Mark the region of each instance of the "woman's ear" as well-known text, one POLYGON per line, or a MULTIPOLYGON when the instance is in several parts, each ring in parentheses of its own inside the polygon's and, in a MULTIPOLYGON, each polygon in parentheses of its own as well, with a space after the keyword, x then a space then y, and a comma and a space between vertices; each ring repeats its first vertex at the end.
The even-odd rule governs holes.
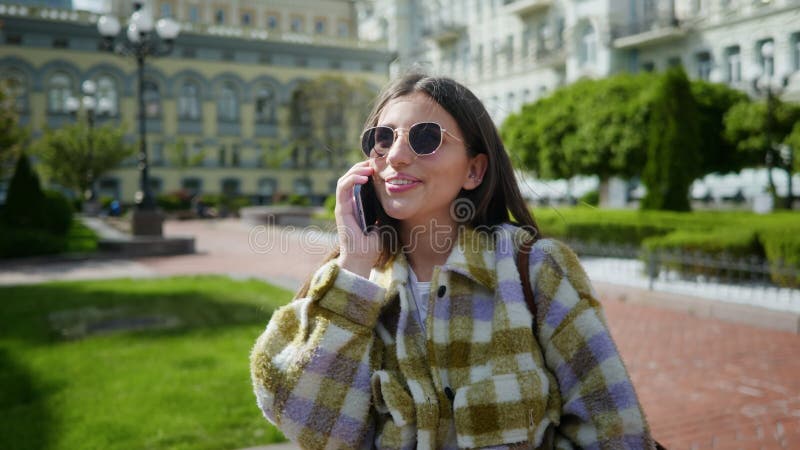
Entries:
POLYGON ((472 190, 478 187, 482 182, 486 171, 488 167, 488 158, 486 154, 480 153, 471 159, 468 169, 467 179, 462 187, 466 190, 472 190))

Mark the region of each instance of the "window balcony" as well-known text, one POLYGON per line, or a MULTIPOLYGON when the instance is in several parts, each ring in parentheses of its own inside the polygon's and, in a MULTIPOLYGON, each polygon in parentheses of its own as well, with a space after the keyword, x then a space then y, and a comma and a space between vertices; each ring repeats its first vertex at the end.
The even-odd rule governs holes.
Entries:
POLYGON ((544 11, 552 5, 553 1, 551 0, 505 0, 504 4, 504 8, 507 13, 517 15, 521 17, 524 17, 535 13, 544 11))
POLYGON ((621 26, 615 29, 614 47, 618 49, 625 49, 643 47, 683 39, 687 33, 687 27, 674 17, 661 17, 650 19, 621 26))
POLYGON ((444 45, 458 40, 463 34, 467 28, 465 24, 450 20, 439 20, 425 28, 424 32, 424 36, 440 45, 444 45))

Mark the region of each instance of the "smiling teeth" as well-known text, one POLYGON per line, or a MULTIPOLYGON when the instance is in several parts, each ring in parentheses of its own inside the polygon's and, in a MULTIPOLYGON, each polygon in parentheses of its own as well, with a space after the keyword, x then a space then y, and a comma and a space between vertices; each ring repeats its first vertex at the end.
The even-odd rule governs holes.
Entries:
POLYGON ((396 185, 406 185, 414 183, 414 181, 401 179, 396 179, 388 182, 389 184, 396 185))

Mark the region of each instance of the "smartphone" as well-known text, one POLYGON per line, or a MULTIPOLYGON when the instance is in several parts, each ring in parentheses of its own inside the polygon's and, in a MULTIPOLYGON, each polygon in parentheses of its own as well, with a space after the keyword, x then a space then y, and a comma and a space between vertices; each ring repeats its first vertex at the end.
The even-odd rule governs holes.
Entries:
POLYGON ((371 178, 364 184, 357 184, 354 186, 353 193, 355 208, 355 213, 361 229, 364 234, 368 234, 370 227, 374 226, 378 217, 378 209, 380 206, 371 178))

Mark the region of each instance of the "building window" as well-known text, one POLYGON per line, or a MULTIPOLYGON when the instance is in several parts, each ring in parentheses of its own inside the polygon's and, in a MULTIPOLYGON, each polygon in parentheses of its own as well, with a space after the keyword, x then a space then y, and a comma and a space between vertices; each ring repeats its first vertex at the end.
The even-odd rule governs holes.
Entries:
POLYGON ((708 81, 710 79, 710 75, 712 68, 712 58, 710 52, 706 51, 698 52, 695 57, 696 61, 697 73, 697 78, 708 81))
POLYGON ((191 59, 196 57, 196 51, 194 48, 188 47, 183 47, 180 52, 182 57, 191 59))
POLYGON ((293 192, 298 195, 302 196, 306 196, 311 195, 312 191, 311 180, 304 178, 298 178, 293 181, 293 192))
POLYGON ((742 81, 740 46, 734 46, 726 49, 726 80, 730 83, 737 83, 742 81))
POLYGON ((228 178, 221 181, 221 192, 223 196, 228 197, 239 195, 240 191, 240 180, 233 178, 228 178))
POLYGON ((14 102, 16 112, 24 112, 26 109, 27 85, 25 76, 20 72, 14 69, 8 69, 0 75, 0 87, 14 102))
POLYGON ((652 72, 655 70, 655 66, 654 62, 650 61, 646 62, 641 63, 641 70, 644 72, 652 72))
POLYGON ((223 25, 225 22, 225 14, 224 10, 220 9, 218 9, 215 13, 215 24, 219 25, 223 25))
POLYGON ((277 14, 268 14, 267 19, 267 28, 270 30, 277 30, 279 27, 279 20, 277 14))
POLYGON ((238 100, 235 87, 231 82, 225 82, 220 89, 220 94, 218 106, 219 116, 219 120, 230 122, 235 122, 238 118, 238 100))
POLYGON ((72 81, 69 76, 64 73, 56 73, 50 77, 48 84, 48 108, 51 113, 66 113, 66 102, 68 98, 72 96, 71 89, 72 81))
POLYGON ((120 181, 116 178, 103 178, 98 181, 97 193, 99 197, 108 197, 114 199, 120 199, 120 181))
POLYGON ((800 32, 792 34, 791 41, 792 64, 793 71, 800 71, 800 32))
POLYGON ((275 97, 274 90, 268 86, 262 86, 258 88, 255 101, 256 117, 257 122, 266 123, 271 123, 275 121, 275 97))
POLYGON ((227 49, 222 51, 221 58, 224 61, 233 61, 235 58, 235 52, 232 50, 227 49))
POLYGON ((153 177, 152 175, 148 177, 149 179, 150 189, 153 195, 157 195, 161 194, 163 190, 163 180, 158 177, 153 177))
POLYGON ((326 32, 326 23, 325 19, 321 19, 319 18, 315 20, 314 29, 314 30, 316 34, 325 34, 326 32))
POLYGON ((774 74, 774 43, 773 39, 766 39, 758 42, 756 48, 758 64, 761 70, 762 74, 772 77, 774 74), (765 53, 771 53, 769 54, 765 56, 765 53))
POLYGON ((172 5, 168 3, 162 3, 161 6, 161 17, 170 18, 172 17, 172 5))
POLYGON ((105 113, 115 117, 118 113, 118 96, 116 84, 113 78, 107 75, 105 75, 98 78, 97 83, 97 93, 98 111, 101 113, 105 113))
POLYGON ((196 83, 190 81, 186 81, 182 84, 178 100, 178 114, 180 119, 185 120, 199 120, 200 116, 200 108, 199 89, 196 83))
POLYGON ((339 37, 346 38, 350 36, 350 26, 349 22, 345 21, 342 21, 338 23, 337 34, 339 37))
POLYGON ((157 84, 151 80, 145 80, 144 85, 143 94, 145 106, 145 114, 147 118, 158 118, 160 115, 160 97, 159 88, 157 84))
POLYGON ((258 181, 258 194, 265 197, 272 197, 277 189, 277 180, 270 178, 263 178, 258 181))
POLYGON ((588 24, 583 30, 580 41, 579 61, 581 66, 596 64, 597 54, 597 36, 594 27, 588 24))
POLYGON ((227 150, 225 146, 224 145, 219 147, 218 154, 218 166, 220 167, 224 167, 226 166, 227 158, 227 150))
POLYGON ((197 23, 200 21, 199 10, 198 6, 192 5, 193 6, 189 6, 188 13, 189 22, 193 23, 197 23))
POLYGON ((58 38, 53 38, 52 43, 52 47, 55 48, 59 48, 64 49, 69 48, 69 41, 67 38, 61 37, 56 37, 58 38))
POLYGON ((252 21, 252 17, 250 13, 243 13, 241 19, 241 25, 246 26, 250 26, 252 21))
POLYGON ((181 188, 189 193, 192 197, 202 192, 202 180, 198 178, 192 177, 190 178, 184 178, 181 182, 181 188))
POLYGON ((234 167, 239 167, 241 163, 241 155, 240 148, 236 145, 235 144, 231 146, 231 165, 234 167))
POLYGON ((292 32, 298 33, 302 33, 304 30, 304 21, 302 17, 298 16, 293 16, 291 20, 290 28, 292 32))

